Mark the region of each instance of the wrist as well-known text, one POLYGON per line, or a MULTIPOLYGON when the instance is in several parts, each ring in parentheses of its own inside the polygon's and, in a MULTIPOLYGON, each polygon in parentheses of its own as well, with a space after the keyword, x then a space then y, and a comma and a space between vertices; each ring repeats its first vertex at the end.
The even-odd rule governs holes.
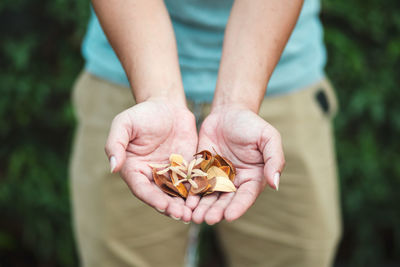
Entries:
POLYGON ((249 90, 242 90, 234 92, 233 90, 218 90, 215 94, 211 109, 212 112, 229 109, 250 110, 256 113, 258 113, 259 108, 263 97, 258 97, 254 95, 248 94, 249 90))
POLYGON ((182 87, 170 87, 170 88, 141 90, 140 92, 133 90, 133 92, 136 102, 139 103, 147 101, 156 102, 172 105, 177 107, 186 108, 186 100, 183 89, 182 87))
POLYGON ((144 100, 136 103, 147 102, 149 102, 158 103, 172 107, 183 109, 187 109, 187 106, 186 101, 184 97, 171 96, 159 95, 154 95, 156 96, 151 96, 144 100))

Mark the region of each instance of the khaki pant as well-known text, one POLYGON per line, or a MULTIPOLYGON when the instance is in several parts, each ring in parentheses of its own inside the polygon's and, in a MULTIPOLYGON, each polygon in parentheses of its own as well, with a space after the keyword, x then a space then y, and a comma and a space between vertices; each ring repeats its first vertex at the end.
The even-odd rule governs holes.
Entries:
MULTIPOLYGON (((260 111, 260 116, 269 122, 279 130, 283 139, 286 161, 286 167, 282 175, 279 192, 266 188, 248 212, 239 219, 231 223, 221 222, 216 227, 230 266, 271 266, 322 267, 331 266, 341 231, 341 226, 336 171, 336 167, 331 124, 331 119, 336 110, 336 100, 330 84, 324 80, 309 87, 287 95, 264 99, 260 111)), ((114 116, 135 103, 129 89, 105 81, 86 72, 82 72, 74 87, 73 100, 77 113, 78 123, 71 163, 71 185, 74 223, 79 252, 83 266, 183 266, 189 226, 162 215, 135 198, 118 175, 110 174, 108 160, 103 150, 110 125, 114 116)), ((210 108, 209 104, 199 104, 189 103, 189 107, 199 113, 201 119, 208 114, 210 108)))

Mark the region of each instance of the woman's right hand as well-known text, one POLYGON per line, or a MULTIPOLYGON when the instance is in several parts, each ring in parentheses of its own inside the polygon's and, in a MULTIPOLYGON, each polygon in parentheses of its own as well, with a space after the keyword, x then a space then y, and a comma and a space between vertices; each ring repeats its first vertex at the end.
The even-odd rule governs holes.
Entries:
POLYGON ((169 100, 165 98, 157 98, 155 99, 149 99, 126 110, 116 116, 112 123, 105 149, 111 165, 111 172, 120 172, 121 176, 125 181, 134 195, 145 203, 165 214, 176 219, 181 219, 188 223, 191 219, 191 209, 186 206, 184 200, 179 197, 171 197, 158 188, 153 181, 150 163, 167 163, 171 153, 177 153, 182 155, 186 159, 191 159, 196 152, 198 138, 196 129, 195 116, 183 105, 177 105, 171 104, 169 100))

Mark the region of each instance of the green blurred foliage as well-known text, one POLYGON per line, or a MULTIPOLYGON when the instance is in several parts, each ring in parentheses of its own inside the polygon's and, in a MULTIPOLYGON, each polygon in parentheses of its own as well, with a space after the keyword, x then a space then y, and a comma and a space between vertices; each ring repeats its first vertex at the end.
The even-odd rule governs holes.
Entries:
POLYGON ((70 215, 69 194, 67 179, 69 155, 75 121, 71 104, 69 100, 72 83, 82 67, 83 62, 80 55, 80 42, 85 31, 89 10, 89 1, 73 1, 61 0, 53 1, 3 0, 0 4, 0 86, 1 90, 0 107, 0 209, 1 213, 0 228, 0 266, 77 266, 77 258, 73 239, 70 215))
POLYGON ((336 119, 336 143, 341 181, 344 228, 344 237, 339 252, 338 261, 347 263, 351 266, 383 266, 396 263, 400 265, 400 194, 396 193, 400 186, 400 141, 398 137, 400 133, 400 89, 400 2, 396 0, 379 1, 375 0, 357 1, 335 0, 324 0, 323 4, 322 19, 325 26, 325 38, 329 52, 327 72, 335 85, 340 102, 341 110, 336 119))
MULTIPOLYGON (((89 10, 89 1, 45 0, 41 1, 17 0, 2 0, 0 4, 0 84, 1 91, 0 106, 0 200, 0 266, 77 266, 77 259, 71 224, 68 182, 68 162, 75 121, 70 101, 70 91, 74 80, 81 69, 83 62, 80 55, 80 42, 85 31, 89 10)), ((400 195, 395 192, 400 186, 400 106, 400 91, 397 87, 400 83, 400 2, 396 0, 353 0, 323 0, 322 18, 326 32, 325 37, 329 54, 327 72, 336 87, 342 110, 335 121, 339 167, 341 182, 344 229, 344 237, 339 250, 337 262, 341 266, 382 266, 400 263, 400 195)))

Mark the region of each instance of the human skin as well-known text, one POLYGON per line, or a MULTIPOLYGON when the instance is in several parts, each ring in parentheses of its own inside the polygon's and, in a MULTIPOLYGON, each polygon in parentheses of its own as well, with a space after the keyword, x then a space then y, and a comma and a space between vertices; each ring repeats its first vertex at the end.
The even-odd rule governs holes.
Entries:
POLYGON ((192 220, 198 224, 204 221, 212 225, 224 219, 231 221, 236 219, 243 215, 251 206, 267 184, 274 189, 278 190, 280 176, 285 164, 280 134, 273 127, 257 115, 261 103, 264 97, 268 82, 299 16, 303 1, 283 0, 259 0, 251 1, 251 6, 247 0, 235 0, 226 29, 216 89, 210 115, 204 121, 201 127, 199 137, 199 150, 214 148, 221 154, 231 160, 237 169, 235 184, 238 189, 235 193, 229 193, 213 194, 202 198, 196 197, 189 197, 185 203, 193 210, 192 220))
POLYGON ((227 26, 217 85, 211 112, 202 125, 198 139, 193 115, 187 109, 183 91, 173 30, 167 11, 162 1, 150 1, 94 0, 93 5, 104 30, 110 42, 117 54, 128 76, 137 105, 119 114, 113 121, 106 147, 106 152, 110 160, 112 172, 119 172, 134 194, 144 202, 168 215, 186 222, 192 220, 197 223, 205 221, 211 225, 225 218, 230 221, 239 218, 251 206, 267 184, 274 189, 278 189, 279 176, 285 166, 281 140, 278 132, 270 125, 258 116, 257 113, 270 77, 294 26, 301 8, 302 1, 284 0, 254 0, 250 6, 246 0, 236 0, 227 26), (152 180, 149 163, 158 162, 166 162, 171 153, 179 153, 189 160, 196 151, 213 148, 232 161, 238 169, 235 184, 238 188, 236 193, 213 194, 200 199, 195 196, 187 198, 186 203, 181 199, 170 197, 157 188, 152 180))
POLYGON ((118 172, 127 184, 134 195, 152 207, 176 219, 181 219, 186 222, 190 222, 192 211, 185 204, 183 199, 169 196, 160 190, 153 182, 149 163, 155 163, 168 162, 170 153, 178 153, 183 155, 186 159, 190 159, 196 151, 198 141, 195 119, 192 113, 187 109, 179 66, 175 39, 171 22, 167 11, 162 1, 133 1, 111 0, 94 0, 93 5, 103 29, 122 64, 130 82, 135 99, 138 104, 124 111, 113 120, 105 149, 111 165, 112 172, 118 172))

